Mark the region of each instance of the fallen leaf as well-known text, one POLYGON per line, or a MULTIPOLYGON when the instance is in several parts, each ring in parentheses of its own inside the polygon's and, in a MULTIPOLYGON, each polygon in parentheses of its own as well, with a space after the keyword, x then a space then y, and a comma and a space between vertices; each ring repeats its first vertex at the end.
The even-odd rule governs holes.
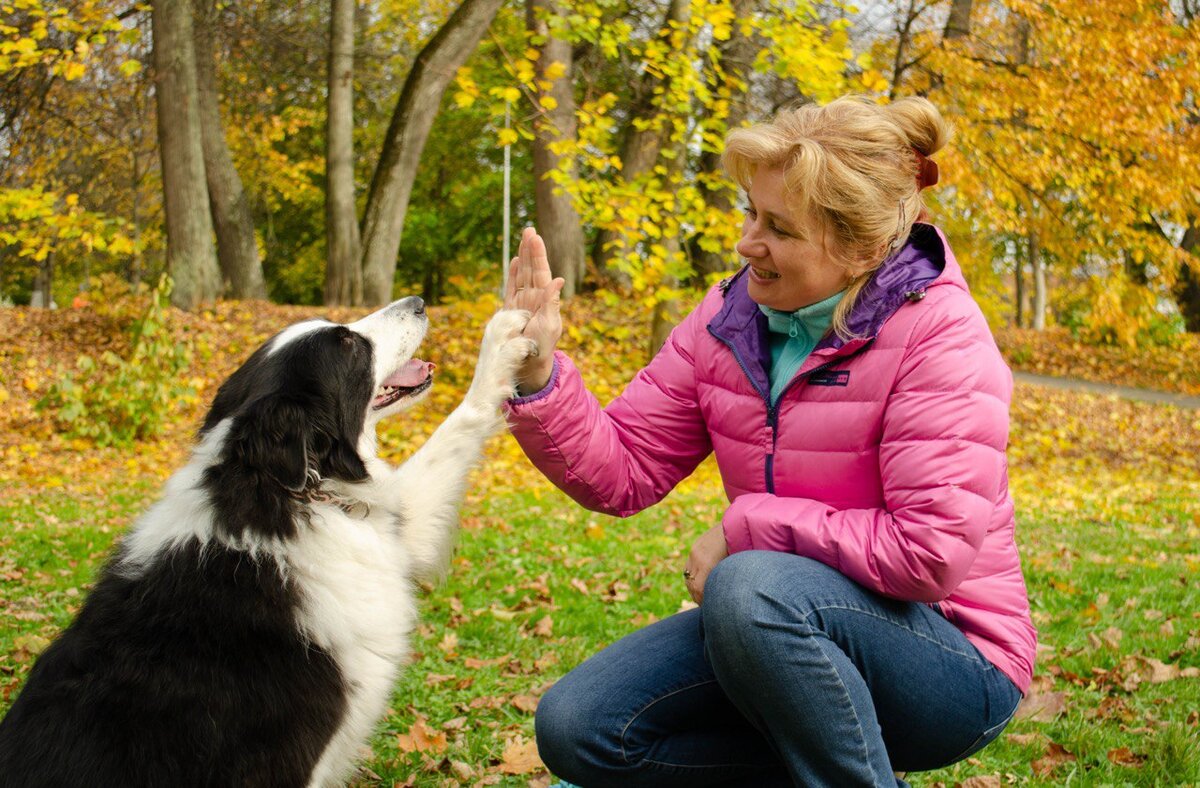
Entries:
POLYGON ((548 638, 552 636, 553 624, 552 616, 546 615, 536 623, 533 630, 533 634, 539 637, 548 638))
POLYGON ((1107 752, 1107 757, 1110 762, 1116 765, 1121 766, 1138 768, 1147 760, 1147 756, 1134 753, 1127 747, 1111 749, 1107 752))
POLYGON ((1050 692, 1030 693, 1021 702, 1015 715, 1017 719, 1027 719, 1038 722, 1051 722, 1064 712, 1066 708, 1066 692, 1050 692))
POLYGON ((519 710, 528 713, 535 713, 538 703, 538 698, 528 695, 517 695, 512 697, 512 704, 519 710))
POLYGON ((14 650, 24 651, 31 656, 35 656, 41 653, 49 646, 50 642, 47 638, 33 634, 18 636, 13 642, 14 650))
POLYGON ((528 774, 545 768, 538 755, 535 741, 526 741, 520 736, 508 742, 508 743, 501 757, 499 768, 500 773, 513 775, 528 774))
POLYGON ((1032 762, 1031 767, 1034 773, 1040 776, 1047 776, 1063 763, 1073 762, 1077 760, 1075 756, 1057 743, 1050 743, 1043 757, 1032 762))
POLYGON ((448 746, 447 733, 440 731, 436 731, 428 727, 426 719, 422 717, 418 717, 406 734, 397 734, 397 746, 403 752, 440 753, 445 752, 448 746))
POLYGON ((590 592, 586 584, 581 580, 577 578, 572 578, 570 585, 584 595, 589 595, 590 592))
POLYGON ((475 771, 466 763, 459 761, 451 760, 449 764, 450 771, 458 778, 463 781, 469 780, 476 776, 475 771))
POLYGON ((997 775, 971 776, 960 783, 961 788, 998 788, 1002 785, 1001 778, 997 775))
POLYGON ((1013 743, 1019 746, 1027 746, 1038 742, 1043 738, 1043 734, 1036 733, 1018 734, 1007 734, 1006 738, 1013 743))

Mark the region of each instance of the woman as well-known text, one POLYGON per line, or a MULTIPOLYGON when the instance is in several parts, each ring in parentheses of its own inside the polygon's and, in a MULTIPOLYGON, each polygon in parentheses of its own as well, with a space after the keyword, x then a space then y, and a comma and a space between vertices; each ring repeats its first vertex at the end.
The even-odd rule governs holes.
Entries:
POLYGON ((526 229, 505 303, 536 312, 526 331, 542 350, 520 373, 520 397, 510 401, 510 427, 529 457, 556 484, 589 509, 626 517, 660 500, 712 450, 730 503, 721 521, 697 539, 682 571, 698 608, 660 621, 615 643, 573 670, 543 697, 535 719, 539 751, 553 773, 582 786, 754 785, 896 785, 895 771, 928 770, 964 759, 1000 734, 1030 683, 1036 641, 1017 553, 1005 461, 1011 378, 942 233, 925 222, 920 190, 937 180, 930 156, 944 145, 949 131, 931 103, 915 97, 883 106, 856 97, 781 113, 773 122, 730 133, 723 162, 749 199, 738 250, 746 265, 710 293, 617 399, 602 410, 567 356, 554 349, 561 332, 557 298, 562 280, 551 280, 542 239, 526 229))

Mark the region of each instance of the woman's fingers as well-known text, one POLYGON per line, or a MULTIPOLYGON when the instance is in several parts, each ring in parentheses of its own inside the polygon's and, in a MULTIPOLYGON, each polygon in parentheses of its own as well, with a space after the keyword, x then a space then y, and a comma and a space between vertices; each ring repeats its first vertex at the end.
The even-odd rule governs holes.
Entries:
POLYGON ((549 286, 552 280, 551 271, 544 241, 532 228, 527 228, 524 240, 528 240, 529 261, 531 265, 530 274, 530 283, 533 287, 542 288, 549 286))
POLYGON ((517 302, 517 278, 519 274, 520 261, 519 257, 513 257, 509 263, 506 287, 504 295, 504 308, 509 309, 520 308, 517 302))
POLYGON ((519 278, 518 285, 523 288, 530 288, 533 284, 532 270, 533 266, 533 262, 531 254, 531 237, 536 236, 536 231, 531 227, 526 227, 523 231, 519 247, 519 255, 521 263, 521 274, 519 278))

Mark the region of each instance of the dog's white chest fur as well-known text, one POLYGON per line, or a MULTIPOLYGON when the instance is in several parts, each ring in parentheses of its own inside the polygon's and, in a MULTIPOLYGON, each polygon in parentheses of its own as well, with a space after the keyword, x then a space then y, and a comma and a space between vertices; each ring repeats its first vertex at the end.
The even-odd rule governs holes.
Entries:
POLYGON ((408 638, 417 618, 408 557, 400 542, 399 523, 393 514, 379 512, 361 519, 328 504, 315 507, 311 524, 288 553, 289 575, 296 584, 301 596, 299 627, 315 644, 327 650, 337 664, 347 688, 347 714, 314 771, 311 785, 337 784, 344 779, 376 721, 386 712, 387 702, 400 667, 408 653, 408 638))

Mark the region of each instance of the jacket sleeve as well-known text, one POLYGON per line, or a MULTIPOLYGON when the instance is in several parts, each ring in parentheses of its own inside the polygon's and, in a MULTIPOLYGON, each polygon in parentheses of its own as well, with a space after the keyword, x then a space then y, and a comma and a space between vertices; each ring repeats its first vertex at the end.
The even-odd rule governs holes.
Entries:
POLYGON ((585 386, 579 371, 566 354, 556 351, 553 375, 543 391, 508 402, 508 419, 511 432, 535 466, 559 488, 590 510, 626 517, 659 501, 680 481, 691 473, 711 450, 710 439, 698 404, 693 355, 699 333, 705 330, 697 308, 677 327, 651 363, 639 372, 618 398, 603 408, 585 386))
POLYGON ((879 452, 884 508, 839 510, 814 500, 752 493, 738 497, 725 512, 723 527, 730 552, 751 549, 785 551, 811 557, 835 568, 863 586, 888 596, 909 601, 934 602, 949 596, 970 570, 993 514, 996 497, 1005 481, 1008 416, 1012 378, 973 302, 936 321, 917 320, 907 344, 909 348, 887 397, 879 452))

